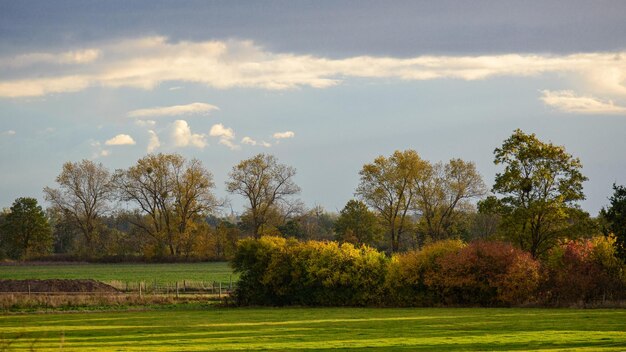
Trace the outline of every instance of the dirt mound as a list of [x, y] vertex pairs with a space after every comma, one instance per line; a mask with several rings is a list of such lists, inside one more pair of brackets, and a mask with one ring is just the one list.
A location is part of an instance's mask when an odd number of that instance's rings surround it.
[[61, 279], [49, 279], [47, 280], [0, 280], [0, 292], [30, 292], [34, 293], [41, 292], [87, 292], [110, 293], [116, 293], [120, 291], [111, 286], [95, 280]]

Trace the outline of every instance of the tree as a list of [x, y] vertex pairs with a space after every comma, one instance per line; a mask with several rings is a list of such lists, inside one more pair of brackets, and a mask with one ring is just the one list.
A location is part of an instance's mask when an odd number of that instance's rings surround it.
[[50, 252], [52, 245], [52, 233], [51, 228], [41, 207], [37, 204], [37, 200], [33, 198], [18, 198], [14, 202], [3, 222], [2, 227], [0, 243], [4, 248], [9, 257], [13, 259], [20, 259], [35, 255], [42, 255]]
[[361, 179], [355, 194], [370, 207], [376, 210], [386, 229], [390, 242], [391, 252], [398, 252], [402, 236], [410, 228], [411, 224], [409, 213], [411, 209], [416, 195], [414, 186], [417, 179], [421, 177], [428, 168], [428, 163], [420, 158], [415, 150], [395, 151], [390, 157], [379, 156], [370, 164], [365, 164], [360, 172]]
[[247, 199], [248, 203], [247, 211], [252, 225], [253, 234], [255, 238], [260, 238], [263, 232], [263, 227], [268, 223], [268, 218], [277, 206], [283, 206], [288, 203], [288, 197], [298, 193], [301, 189], [292, 181], [297, 171], [293, 167], [278, 163], [276, 156], [265, 154], [259, 154], [236, 165], [229, 174], [230, 181], [226, 182], [227, 192], [239, 194]]
[[607, 235], [611, 233], [615, 236], [616, 241], [615, 243], [617, 255], [622, 261], [626, 262], [626, 186], [619, 186], [613, 183], [613, 188], [614, 192], [610, 199], [610, 206], [601, 210], [600, 215], [607, 223], [606, 227], [604, 231]]
[[416, 187], [415, 208], [420, 214], [420, 224], [423, 229], [424, 234], [433, 240], [442, 240], [453, 236], [454, 226], [459, 224], [459, 209], [471, 209], [470, 200], [483, 196], [486, 192], [486, 187], [474, 164], [460, 159], [452, 159], [446, 164], [438, 163], [433, 165], [427, 164], [421, 176], [416, 178]]
[[535, 257], [539, 256], [555, 245], [558, 239], [566, 235], [571, 210], [577, 208], [576, 202], [584, 199], [583, 182], [588, 179], [581, 174], [582, 164], [578, 158], [574, 158], [566, 152], [564, 147], [542, 142], [533, 134], [528, 135], [518, 129], [500, 147], [495, 149], [495, 165], [505, 165], [504, 172], [497, 173], [492, 191], [503, 196], [499, 199], [504, 231], [516, 243]]
[[364, 244], [373, 245], [379, 240], [380, 228], [376, 214], [369, 210], [366, 204], [357, 200], [349, 200], [341, 211], [335, 223], [335, 232], [338, 240], [348, 242], [352, 242], [358, 244]]
[[156, 244], [155, 254], [163, 255], [165, 251], [169, 251], [169, 255], [188, 255], [197, 234], [195, 230], [194, 222], [201, 221], [205, 215], [214, 210], [217, 205], [217, 201], [212, 192], [213, 185], [212, 174], [203, 167], [200, 161], [193, 159], [188, 162], [179, 154], [159, 154], [151, 154], [137, 161], [136, 165], [126, 170], [117, 170], [115, 177], [115, 181], [121, 200], [135, 203], [140, 208], [135, 217], [131, 220], [133, 224], [154, 240]]
[[109, 202], [113, 194], [113, 186], [110, 172], [100, 163], [97, 164], [89, 160], [83, 160], [79, 162], [68, 162], [63, 165], [60, 175], [55, 179], [60, 188], [56, 189], [48, 187], [44, 188], [45, 197], [53, 206], [64, 214], [81, 233], [88, 252], [94, 254], [98, 249], [98, 232], [100, 219], [109, 209]]

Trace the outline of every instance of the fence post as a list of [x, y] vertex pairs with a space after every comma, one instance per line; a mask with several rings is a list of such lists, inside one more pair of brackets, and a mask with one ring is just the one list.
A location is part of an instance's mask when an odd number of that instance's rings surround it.
[[142, 284], [140, 280], [139, 285], [139, 296], [141, 299], [142, 295]]
[[28, 295], [30, 299], [31, 293], [31, 287], [29, 282], [28, 285]]
[[176, 287], [176, 298], [179, 298], [179, 285], [177, 280], [175, 285]]
[[219, 291], [218, 298], [221, 298], [222, 290], [222, 284], [220, 280], [219, 285]]

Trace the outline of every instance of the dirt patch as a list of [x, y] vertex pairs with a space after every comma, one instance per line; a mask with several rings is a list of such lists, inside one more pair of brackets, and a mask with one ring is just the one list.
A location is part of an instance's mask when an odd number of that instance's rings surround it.
[[121, 291], [111, 286], [95, 280], [59, 279], [50, 279], [46, 280], [0, 280], [0, 292], [30, 292], [34, 293], [41, 292], [51, 292], [55, 293], [60, 292], [87, 292], [110, 293], [117, 293]]

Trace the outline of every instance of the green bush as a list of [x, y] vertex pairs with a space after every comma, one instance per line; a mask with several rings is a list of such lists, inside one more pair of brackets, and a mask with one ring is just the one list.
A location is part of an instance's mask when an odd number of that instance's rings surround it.
[[249, 239], [240, 241], [233, 263], [234, 269], [240, 273], [240, 280], [234, 296], [236, 303], [246, 305], [287, 305], [356, 306], [377, 305], [382, 303], [385, 279], [388, 261], [384, 254], [366, 246], [356, 247], [349, 243], [323, 242], [315, 241], [301, 242], [274, 237], [264, 237], [258, 240]]

